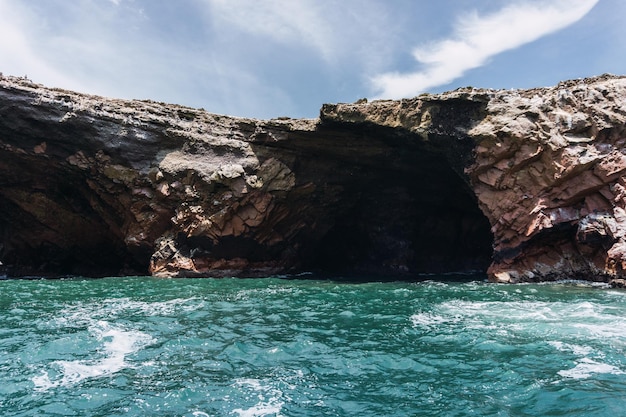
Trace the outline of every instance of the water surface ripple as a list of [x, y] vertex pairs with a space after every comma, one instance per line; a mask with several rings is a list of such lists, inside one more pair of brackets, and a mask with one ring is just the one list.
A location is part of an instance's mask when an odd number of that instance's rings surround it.
[[347, 283], [320, 280], [240, 279], [191, 279], [169, 280], [136, 277], [93, 280], [64, 280], [0, 281], [0, 416], [529, 416], [626, 416], [626, 292], [571, 283], [567, 284], [505, 286], [481, 282]]

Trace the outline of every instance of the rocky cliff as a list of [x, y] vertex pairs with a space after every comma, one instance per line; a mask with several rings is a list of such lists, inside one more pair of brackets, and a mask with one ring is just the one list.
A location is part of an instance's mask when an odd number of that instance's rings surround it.
[[626, 78], [605, 76], [564, 82], [555, 87], [529, 90], [483, 90], [468, 88], [438, 95], [425, 95], [409, 100], [364, 102], [323, 106], [318, 120], [277, 119], [265, 121], [214, 115], [201, 110], [149, 101], [114, 100], [44, 87], [16, 77], [0, 77], [0, 258], [10, 275], [97, 275], [148, 273], [163, 276], [253, 276], [316, 270], [340, 274], [417, 277], [421, 273], [486, 270], [492, 280], [510, 282], [567, 278], [606, 280], [626, 276]]

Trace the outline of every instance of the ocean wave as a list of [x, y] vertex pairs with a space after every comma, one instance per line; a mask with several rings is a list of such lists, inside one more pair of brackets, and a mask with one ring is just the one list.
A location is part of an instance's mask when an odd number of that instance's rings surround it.
[[0, 315], [0, 365], [3, 370], [0, 388], [0, 415], [52, 415], [183, 415], [187, 416], [372, 415], [401, 416], [419, 413], [425, 415], [466, 415], [470, 409], [475, 415], [580, 415], [600, 417], [626, 409], [626, 306], [623, 298], [610, 290], [540, 285], [513, 286], [457, 283], [433, 284], [428, 283], [338, 284], [330, 282], [226, 280], [156, 280], [142, 293], [143, 284], [129, 281], [49, 281], [20, 283], [5, 294], [15, 294]]

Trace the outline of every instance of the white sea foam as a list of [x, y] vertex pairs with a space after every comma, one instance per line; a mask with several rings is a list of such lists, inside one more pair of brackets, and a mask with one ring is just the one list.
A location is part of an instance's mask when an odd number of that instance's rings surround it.
[[126, 316], [129, 314], [139, 314], [147, 316], [165, 316], [173, 314], [178, 310], [186, 312], [194, 311], [202, 307], [204, 302], [196, 298], [179, 298], [161, 302], [149, 302], [127, 298], [117, 298], [113, 299], [106, 299], [96, 303], [74, 305], [74, 304], [69, 305], [60, 311], [52, 322], [53, 325], [58, 326], [83, 327], [91, 324], [95, 317], [99, 317], [114, 318], [118, 316]]
[[417, 313], [409, 317], [414, 327], [420, 327], [430, 329], [440, 326], [456, 326], [461, 325], [465, 328], [495, 331], [508, 333], [524, 331], [528, 323], [553, 322], [561, 321], [558, 313], [552, 310], [549, 303], [539, 302], [477, 301], [451, 300], [439, 304], [430, 311]]
[[458, 321], [458, 318], [452, 317], [447, 317], [435, 314], [428, 312], [421, 312], [411, 316], [410, 319], [414, 327], [422, 327], [431, 328], [443, 324]]
[[439, 307], [442, 312], [463, 317], [500, 318], [531, 320], [543, 320], [541, 321], [555, 320], [559, 318], [558, 312], [553, 309], [554, 305], [546, 302], [492, 301], [486, 301], [482, 302], [476, 301], [454, 300], [442, 303]]
[[69, 361], [61, 360], [53, 362], [52, 365], [59, 369], [59, 377], [50, 378], [48, 371], [44, 371], [41, 375], [31, 378], [36, 390], [43, 391], [61, 386], [71, 386], [77, 384], [86, 379], [113, 375], [121, 370], [133, 366], [126, 361], [127, 355], [134, 353], [153, 342], [153, 338], [148, 334], [111, 325], [105, 321], [98, 321], [88, 328], [90, 332], [102, 345], [101, 352], [103, 357], [98, 359]]
[[594, 350], [592, 347], [573, 344], [569, 344], [558, 341], [551, 341], [547, 343], [549, 344], [558, 350], [562, 352], [570, 352], [578, 356], [585, 356], [591, 354]]
[[260, 403], [250, 408], [244, 410], [240, 408], [233, 410], [233, 413], [237, 413], [241, 417], [251, 417], [274, 416], [278, 417], [281, 416], [280, 412], [282, 408], [283, 403], [273, 404], [260, 402]]
[[[620, 313], [621, 309], [590, 301], [566, 302], [530, 301], [474, 301], [454, 299], [434, 305], [429, 311], [416, 313], [409, 317], [413, 327], [431, 330], [446, 327], [454, 328], [461, 326], [465, 329], [488, 331], [492, 335], [535, 335], [543, 333], [554, 335], [562, 335], [570, 345], [551, 343], [555, 348], [571, 352], [578, 356], [584, 356], [589, 353], [588, 340], [611, 341], [612, 346], [626, 346], [626, 318]], [[585, 342], [576, 344], [575, 339], [585, 340]]]
[[[476, 318], [481, 320], [493, 318], [500, 320], [513, 321], [522, 323], [531, 322], [552, 322], [581, 323], [574, 326], [584, 328], [600, 336], [613, 336], [626, 337], [626, 318], [615, 314], [611, 309], [588, 301], [574, 303], [527, 301], [491, 301], [483, 302], [477, 301], [451, 300], [438, 305], [435, 310], [440, 314], [446, 316], [454, 316], [466, 318]], [[584, 319], [584, 325], [580, 319]]]
[[235, 386], [241, 389], [252, 389], [260, 401], [256, 404], [248, 409], [239, 408], [232, 410], [232, 413], [236, 413], [241, 417], [253, 417], [274, 416], [279, 417], [283, 414], [280, 413], [284, 404], [282, 399], [283, 395], [281, 391], [270, 385], [263, 384], [261, 380], [249, 378], [240, 378], [235, 381]]
[[580, 379], [590, 378], [593, 374], [606, 374], [621, 375], [626, 373], [618, 368], [612, 365], [597, 362], [587, 358], [582, 358], [574, 368], [566, 370], [562, 370], [557, 373], [564, 378]]
[[157, 316], [170, 315], [179, 310], [187, 312], [196, 310], [203, 306], [203, 302], [193, 297], [191, 298], [180, 298], [159, 302], [149, 302], [127, 298], [112, 299], [104, 300], [102, 304], [108, 308], [108, 310], [114, 313], [133, 311], [148, 316]]
[[578, 323], [573, 326], [579, 329], [584, 329], [589, 335], [594, 336], [599, 339], [622, 339], [622, 343], [626, 343], [626, 318], [617, 320], [615, 317], [606, 317], [606, 322], [601, 324], [599, 323]]

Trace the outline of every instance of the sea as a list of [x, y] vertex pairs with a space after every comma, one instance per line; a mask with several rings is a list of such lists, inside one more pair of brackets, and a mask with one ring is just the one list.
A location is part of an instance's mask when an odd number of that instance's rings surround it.
[[433, 276], [414, 282], [329, 279], [307, 276], [252, 279], [165, 279], [141, 277], [0, 280], [0, 416], [422, 416], [626, 416], [626, 291], [577, 281], [542, 284], [511, 285], [488, 283], [482, 276]]

